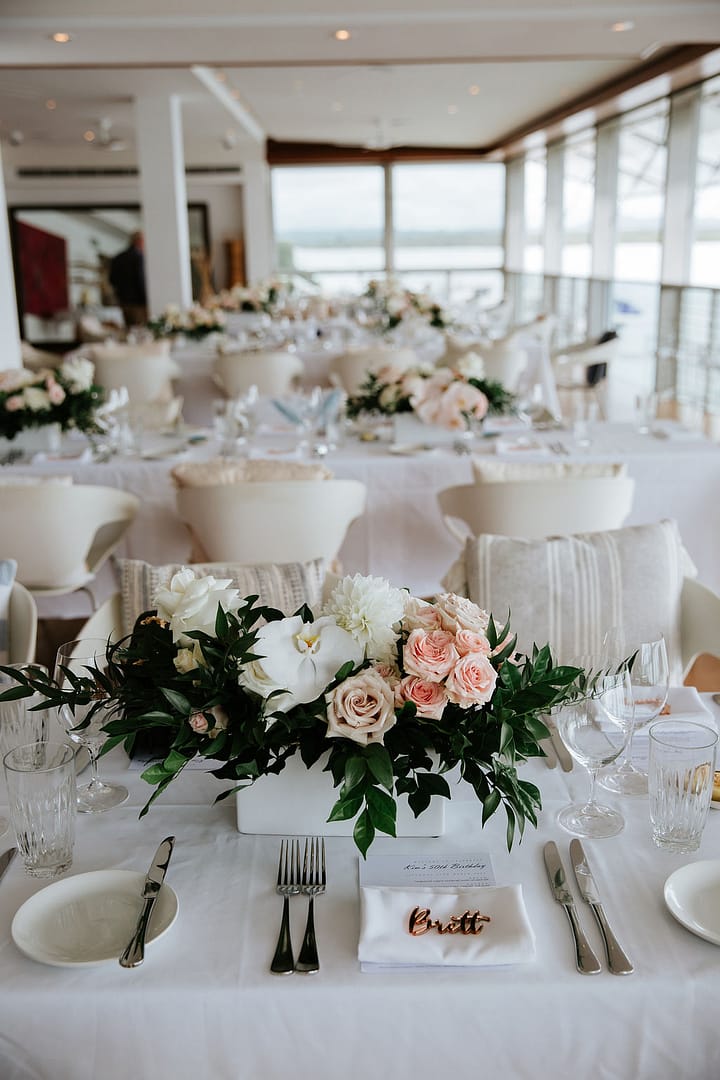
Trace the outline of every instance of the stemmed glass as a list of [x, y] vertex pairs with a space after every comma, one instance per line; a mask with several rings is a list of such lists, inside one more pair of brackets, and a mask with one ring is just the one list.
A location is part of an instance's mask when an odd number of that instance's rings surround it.
[[[107, 736], [103, 728], [108, 719], [107, 709], [101, 704], [105, 691], [99, 685], [94, 699], [85, 705], [76, 705], [74, 709], [68, 705], [61, 705], [58, 709], [58, 717], [72, 741], [86, 748], [90, 759], [92, 773], [90, 783], [77, 789], [77, 807], [79, 812], [91, 813], [105, 811], [126, 801], [129, 791], [123, 786], [100, 779], [97, 766], [97, 759]], [[103, 639], [86, 638], [63, 643], [57, 651], [54, 680], [58, 687], [71, 688], [73, 676], [92, 677], [93, 669], [101, 670], [105, 667], [106, 643]]]
[[620, 701], [630, 692], [627, 672], [597, 672], [588, 682], [583, 696], [553, 712], [558, 732], [574, 759], [589, 771], [591, 782], [586, 803], [573, 803], [558, 814], [558, 823], [569, 832], [585, 837], [600, 838], [615, 835], [624, 828], [624, 820], [621, 814], [597, 801], [595, 795], [596, 781], [599, 770], [613, 761], [621, 754], [628, 736], [626, 724], [618, 717], [621, 711]]
[[664, 638], [660, 636], [654, 640], [642, 643], [631, 649], [627, 661], [634, 711], [624, 755], [618, 767], [602, 776], [599, 781], [606, 789], [622, 795], [642, 795], [648, 792], [648, 774], [632, 764], [632, 746], [635, 732], [646, 725], [660, 714], [667, 701], [669, 685], [669, 672], [667, 652]]

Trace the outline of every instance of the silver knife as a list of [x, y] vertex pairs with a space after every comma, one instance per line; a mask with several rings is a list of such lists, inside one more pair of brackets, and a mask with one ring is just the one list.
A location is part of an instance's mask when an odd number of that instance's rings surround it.
[[144, 950], [145, 938], [150, 917], [161, 888], [173, 850], [175, 837], [171, 836], [164, 839], [158, 847], [145, 879], [142, 896], [144, 900], [143, 908], [140, 914], [134, 935], [119, 960], [120, 965], [124, 967], [134, 967], [142, 964], [144, 957]]
[[562, 770], [570, 773], [573, 769], [573, 759], [557, 729], [556, 725], [547, 718], [544, 721], [550, 732], [550, 738]]
[[10, 865], [17, 852], [17, 847], [12, 847], [0, 855], [0, 879], [2, 877]]
[[582, 844], [577, 838], [570, 841], [570, 854], [577, 883], [583, 898], [589, 905], [597, 921], [604, 943], [610, 972], [620, 975], [632, 974], [634, 967], [618, 942], [608, 923], [601, 903], [596, 885], [588, 864]]
[[563, 906], [569, 920], [575, 944], [577, 970], [584, 974], [594, 974], [601, 972], [601, 965], [585, 936], [580, 926], [576, 912], [573, 896], [566, 887], [566, 876], [556, 843], [551, 841], [544, 845], [544, 860], [552, 892], [555, 900]]

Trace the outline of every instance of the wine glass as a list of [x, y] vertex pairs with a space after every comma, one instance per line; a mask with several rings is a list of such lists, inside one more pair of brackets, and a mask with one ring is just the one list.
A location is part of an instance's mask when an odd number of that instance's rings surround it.
[[[99, 779], [97, 764], [97, 758], [107, 737], [103, 727], [109, 718], [107, 708], [98, 705], [106, 693], [99, 685], [96, 695], [88, 704], [75, 706], [63, 705], [58, 708], [58, 717], [72, 741], [86, 748], [90, 759], [92, 773], [90, 783], [77, 788], [77, 807], [79, 812], [91, 813], [104, 811], [125, 802], [128, 797], [128, 791], [124, 786]], [[105, 669], [106, 643], [103, 639], [85, 638], [64, 643], [57, 650], [54, 679], [59, 688], [71, 688], [69, 673], [83, 677], [92, 677], [93, 669], [101, 670]], [[87, 726], [79, 727], [87, 720]]]
[[[615, 835], [624, 828], [624, 818], [610, 807], [598, 803], [595, 796], [596, 780], [599, 770], [617, 758], [627, 742], [627, 729], [615, 714], [619, 696], [625, 692], [626, 685], [624, 675], [606, 673], [591, 681], [586, 689], [586, 695], [563, 706], [553, 715], [558, 732], [573, 758], [589, 771], [591, 782], [586, 803], [573, 803], [558, 814], [558, 823], [569, 832], [585, 837], [600, 838]], [[609, 707], [602, 707], [605, 699]]]
[[646, 771], [637, 768], [632, 762], [632, 746], [635, 732], [646, 725], [660, 714], [667, 701], [669, 685], [669, 668], [665, 641], [662, 635], [651, 641], [643, 642], [631, 649], [627, 661], [634, 711], [624, 755], [618, 767], [602, 776], [599, 781], [606, 789], [622, 795], [641, 795], [648, 793], [648, 780]]

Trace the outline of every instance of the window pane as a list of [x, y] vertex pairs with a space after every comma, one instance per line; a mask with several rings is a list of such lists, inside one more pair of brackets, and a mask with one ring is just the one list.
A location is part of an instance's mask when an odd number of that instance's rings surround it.
[[544, 149], [536, 156], [527, 156], [524, 166], [524, 190], [525, 240], [523, 256], [523, 270], [533, 273], [541, 273], [544, 267], [544, 246], [543, 241], [545, 224], [547, 156]]
[[591, 246], [595, 180], [595, 133], [591, 132], [566, 140], [563, 162], [563, 197], [562, 218], [563, 224], [562, 273], [571, 276], [590, 276], [593, 255]]
[[394, 234], [395, 270], [398, 276], [412, 288], [426, 288], [440, 299], [461, 301], [480, 291], [487, 292], [487, 269], [501, 267], [503, 260], [504, 194], [504, 165], [493, 163], [449, 163], [426, 165], [401, 165], [393, 167]]
[[694, 214], [694, 226], [690, 276], [691, 284], [715, 287], [720, 287], [720, 76], [707, 82], [703, 88], [700, 106], [700, 122]]
[[663, 216], [664, 218], [667, 131], [669, 110], [668, 101], [664, 100], [646, 108], [634, 111], [622, 119], [619, 138], [617, 228], [615, 259], [615, 278], [625, 281], [659, 281], [661, 270]]
[[376, 166], [275, 168], [272, 173], [273, 212], [277, 267], [280, 272], [308, 274], [325, 292], [360, 291], [369, 278], [384, 270], [383, 222], [384, 218], [383, 170]]

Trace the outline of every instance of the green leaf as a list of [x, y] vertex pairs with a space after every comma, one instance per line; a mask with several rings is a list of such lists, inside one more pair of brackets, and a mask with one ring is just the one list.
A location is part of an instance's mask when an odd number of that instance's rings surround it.
[[367, 773], [367, 764], [365, 758], [357, 755], [349, 758], [345, 763], [343, 793], [345, 795], [349, 794], [365, 780]]
[[166, 771], [174, 774], [181, 770], [187, 763], [188, 757], [172, 749], [164, 760], [163, 764]]
[[501, 796], [499, 791], [495, 788], [491, 792], [483, 801], [482, 824], [484, 826], [489, 818], [494, 814], [501, 802]]
[[375, 829], [373, 825], [368, 811], [364, 810], [359, 816], [356, 822], [353, 832], [353, 837], [356, 845], [365, 858], [367, 851], [375, 838]]
[[178, 713], [183, 716], [189, 716], [193, 711], [192, 706], [186, 697], [179, 692], [165, 687], [160, 687], [160, 692], [174, 709]]
[[451, 799], [451, 794], [450, 789], [446, 779], [443, 776], [431, 773], [417, 773], [417, 783], [420, 790], [432, 795], [445, 797]]
[[396, 823], [397, 807], [394, 799], [379, 787], [369, 787], [365, 796], [370, 817], [375, 828], [391, 836], [396, 836]]
[[342, 821], [351, 819], [355, 817], [359, 811], [363, 803], [363, 796], [355, 797], [339, 798], [335, 803], [327, 820], [330, 822], [335, 821]]
[[368, 746], [365, 753], [365, 758], [370, 772], [375, 780], [391, 793], [394, 781], [392, 760], [389, 753], [385, 747], [377, 743]]

